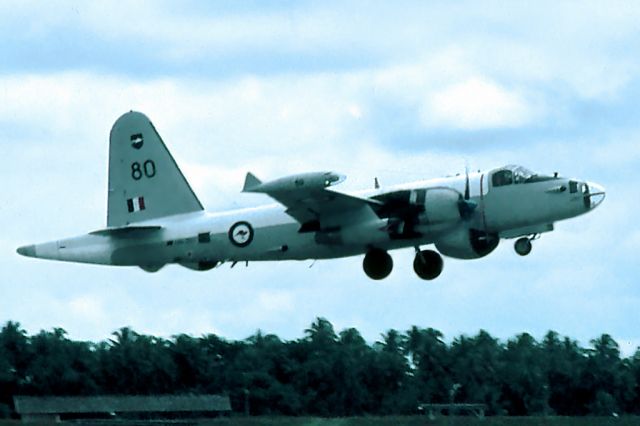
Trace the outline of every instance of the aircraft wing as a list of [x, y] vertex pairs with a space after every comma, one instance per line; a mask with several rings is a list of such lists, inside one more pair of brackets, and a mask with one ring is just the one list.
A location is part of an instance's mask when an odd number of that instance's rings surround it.
[[249, 172], [246, 177], [243, 192], [265, 193], [286, 207], [286, 212], [301, 224], [300, 232], [307, 232], [343, 226], [357, 220], [362, 220], [363, 215], [377, 218], [373, 207], [380, 205], [380, 201], [355, 196], [337, 192], [327, 187], [343, 181], [343, 177], [331, 172], [318, 172], [295, 175], [264, 183]]
[[327, 189], [314, 191], [305, 191], [301, 190], [290, 193], [273, 193], [268, 195], [287, 207], [286, 213], [311, 230], [339, 226], [350, 222], [350, 215], [361, 217], [362, 210], [369, 211], [376, 216], [371, 206], [372, 201]]

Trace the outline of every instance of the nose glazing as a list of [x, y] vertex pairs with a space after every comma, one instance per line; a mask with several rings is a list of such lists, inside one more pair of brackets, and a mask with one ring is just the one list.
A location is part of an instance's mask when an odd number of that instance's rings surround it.
[[587, 205], [589, 209], [594, 209], [604, 201], [606, 193], [604, 187], [596, 183], [586, 182], [587, 190], [585, 194], [585, 205]]

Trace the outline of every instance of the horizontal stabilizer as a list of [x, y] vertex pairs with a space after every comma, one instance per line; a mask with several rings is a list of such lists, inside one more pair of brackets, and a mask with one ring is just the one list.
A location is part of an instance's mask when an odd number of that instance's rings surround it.
[[92, 235], [105, 236], [121, 237], [126, 238], [134, 235], [147, 234], [153, 233], [162, 229], [162, 226], [125, 226], [123, 227], [115, 227], [98, 230], [89, 233]]
[[262, 181], [260, 180], [254, 175], [250, 172], [248, 172], [245, 178], [245, 181], [244, 186], [242, 192], [250, 192], [255, 189], [262, 184]]

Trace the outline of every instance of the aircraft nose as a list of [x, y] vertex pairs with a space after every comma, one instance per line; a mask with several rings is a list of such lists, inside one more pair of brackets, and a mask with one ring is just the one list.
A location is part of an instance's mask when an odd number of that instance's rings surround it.
[[596, 183], [591, 182], [587, 182], [588, 190], [585, 196], [585, 205], [588, 202], [589, 209], [593, 209], [600, 205], [604, 201], [606, 193], [604, 187]]
[[22, 246], [17, 249], [17, 253], [21, 255], [31, 257], [35, 257], [36, 254], [35, 245], [28, 245], [26, 246]]

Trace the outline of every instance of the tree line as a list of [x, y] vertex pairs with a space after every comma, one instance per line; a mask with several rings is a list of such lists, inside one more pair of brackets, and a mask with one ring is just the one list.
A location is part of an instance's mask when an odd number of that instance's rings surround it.
[[474, 336], [460, 335], [447, 344], [442, 333], [432, 328], [412, 327], [404, 332], [390, 329], [376, 343], [368, 344], [355, 327], [336, 332], [332, 324], [324, 318], [317, 318], [298, 340], [287, 341], [259, 331], [245, 340], [231, 341], [211, 333], [197, 338], [183, 333], [167, 339], [138, 333], [126, 327], [114, 332], [108, 340], [96, 343], [70, 340], [63, 329], [57, 328], [30, 336], [15, 322], [6, 322], [0, 333], [0, 417], [12, 415], [12, 395], [82, 395], [114, 394], [123, 395], [208, 393], [229, 395], [234, 411], [244, 411], [246, 402], [252, 415], [268, 414], [334, 416], [405, 414], [416, 413], [419, 403], [462, 402], [487, 404], [489, 414], [512, 415], [605, 415], [629, 413], [640, 414], [640, 347], [633, 357], [622, 358], [617, 342], [606, 333], [591, 341], [591, 347], [583, 348], [574, 340], [550, 330], [540, 342], [525, 332], [503, 342], [483, 330]]

